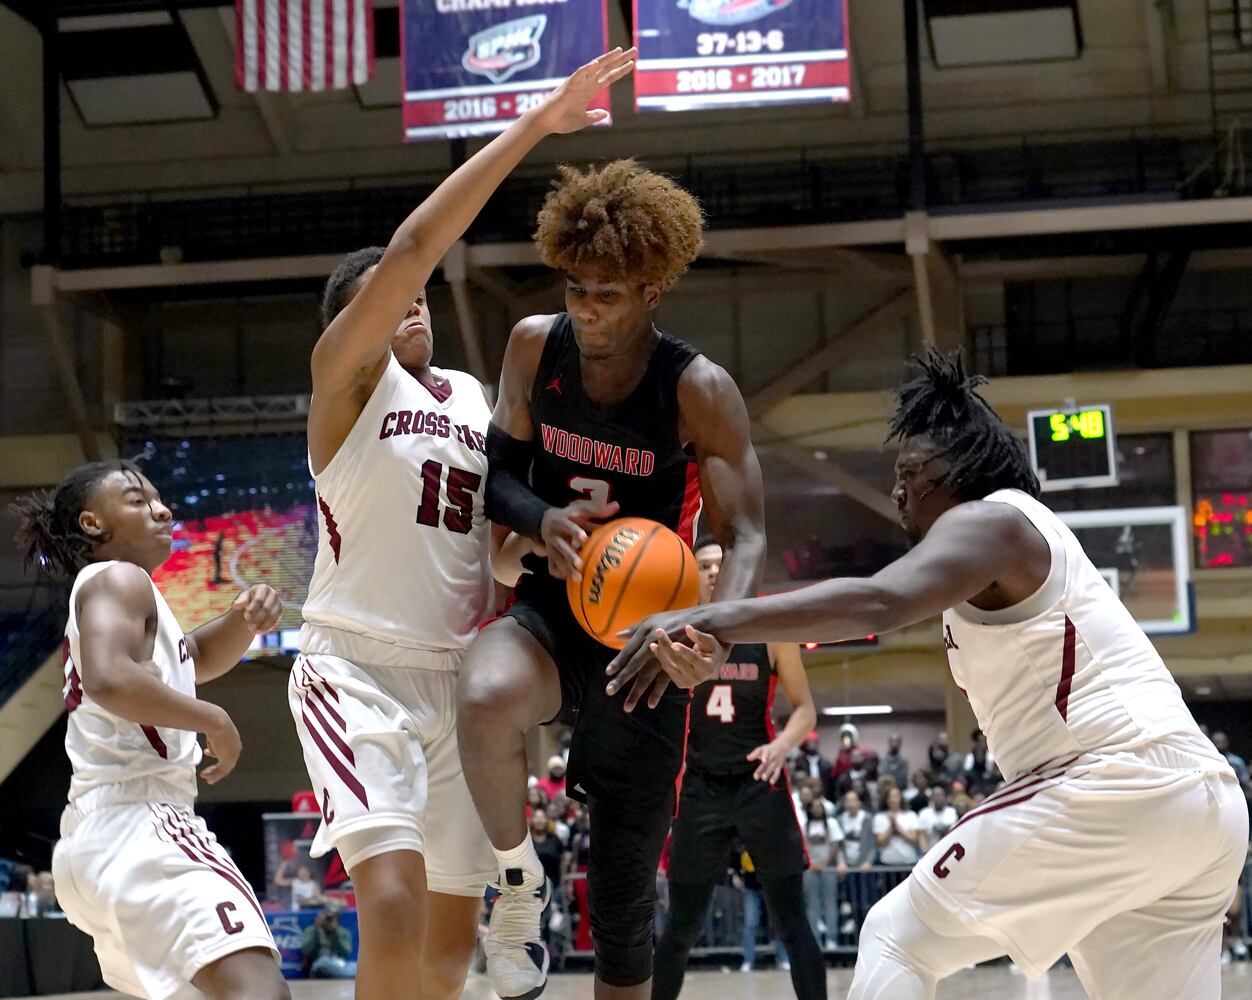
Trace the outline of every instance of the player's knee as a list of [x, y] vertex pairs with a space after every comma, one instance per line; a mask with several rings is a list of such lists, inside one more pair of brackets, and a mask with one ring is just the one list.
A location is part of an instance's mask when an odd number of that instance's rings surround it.
[[370, 938], [375, 941], [406, 942], [405, 947], [419, 939], [422, 932], [422, 910], [419, 897], [420, 889], [401, 876], [394, 879], [372, 878], [367, 885], [357, 885], [357, 903], [362, 922], [368, 926]]
[[502, 718], [512, 718], [528, 699], [524, 679], [514, 675], [505, 663], [480, 661], [472, 663], [467, 662], [458, 676], [457, 695], [458, 722], [466, 724], [484, 722], [499, 727]]

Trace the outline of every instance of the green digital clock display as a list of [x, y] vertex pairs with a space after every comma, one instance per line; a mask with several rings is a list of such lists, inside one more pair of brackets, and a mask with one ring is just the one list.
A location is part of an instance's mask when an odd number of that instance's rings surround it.
[[1096, 408], [1072, 412], [1055, 412], [1049, 415], [1048, 420], [1050, 434], [1052, 442], [1066, 442], [1073, 436], [1088, 440], [1104, 439], [1106, 432], [1105, 418], [1103, 409]]
[[1028, 415], [1029, 444], [1032, 463], [1044, 491], [1089, 487], [1101, 487], [1117, 485], [1116, 458], [1111, 409], [1107, 404], [1080, 407], [1032, 411]]

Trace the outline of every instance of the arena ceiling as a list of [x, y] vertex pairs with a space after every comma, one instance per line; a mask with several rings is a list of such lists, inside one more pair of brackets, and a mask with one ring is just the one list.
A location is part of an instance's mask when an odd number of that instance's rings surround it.
[[[379, 78], [367, 87], [322, 95], [249, 95], [236, 88], [233, 76], [234, 17], [230, 7], [207, 0], [63, 0], [56, 9], [63, 19], [115, 15], [161, 29], [172, 43], [157, 47], [84, 45], [83, 20], [64, 22], [80, 37], [62, 41], [74, 57], [62, 87], [65, 192], [68, 197], [265, 183], [342, 183], [354, 179], [440, 174], [449, 165], [448, 145], [401, 143], [395, 0], [378, 0]], [[1183, 135], [1207, 132], [1213, 125], [1209, 64], [1209, 0], [1076, 0], [1083, 48], [1079, 57], [1024, 62], [1006, 46], [1003, 64], [939, 68], [929, 45], [922, 47], [926, 129], [930, 148], [1007, 145], [1091, 135]], [[635, 117], [628, 87], [615, 94], [616, 127], [580, 137], [552, 140], [534, 154], [536, 170], [554, 161], [635, 155], [650, 159], [698, 156], [707, 162], [838, 147], [853, 155], [902, 147], [906, 130], [902, 4], [889, 0], [850, 0], [854, 98], [850, 105]], [[0, 17], [0, 213], [38, 211], [41, 188], [41, 43], [35, 23], [51, 5], [40, 0], [6, 0]], [[610, 2], [611, 38], [627, 41], [629, 3]], [[147, 87], [142, 77], [156, 65], [183, 74], [176, 88]], [[979, 3], [925, 0], [926, 12]], [[998, 50], [991, 43], [984, 58], [995, 63]]]

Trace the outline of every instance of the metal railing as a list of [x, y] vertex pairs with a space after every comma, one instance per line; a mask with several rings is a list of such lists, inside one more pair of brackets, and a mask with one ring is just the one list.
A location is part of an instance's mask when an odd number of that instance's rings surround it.
[[[251, 185], [192, 195], [181, 192], [141, 192], [76, 199], [65, 205], [62, 254], [64, 267], [151, 264], [170, 257], [187, 262], [248, 257], [335, 253], [385, 240], [399, 222], [442, 178], [432, 174], [419, 180], [307, 185], [301, 191]], [[1195, 165], [1212, 156], [1211, 136], [1128, 136], [1112, 138], [1106, 136], [1043, 141], [1024, 137], [1012, 146], [934, 149], [929, 157], [931, 208], [1069, 199], [1170, 198], [1208, 195], [1186, 185]], [[770, 226], [897, 217], [909, 206], [907, 157], [902, 153], [870, 153], [828, 148], [794, 148], [740, 154], [651, 158], [648, 165], [671, 174], [702, 201], [712, 228]], [[527, 240], [551, 178], [545, 174], [510, 177], [475, 221], [469, 237], [473, 242]]]

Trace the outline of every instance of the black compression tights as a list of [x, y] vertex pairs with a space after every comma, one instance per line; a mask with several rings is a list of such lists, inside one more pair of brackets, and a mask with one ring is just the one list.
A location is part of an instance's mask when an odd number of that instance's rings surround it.
[[[826, 971], [823, 957], [805, 914], [802, 874], [761, 880], [772, 927], [787, 949], [791, 963], [791, 978], [797, 1000], [826, 1000]], [[689, 954], [699, 935], [715, 884], [711, 881], [706, 884], [671, 882], [669, 888], [670, 905], [663, 934], [656, 947], [651, 1000], [676, 1000], [682, 986]]]

